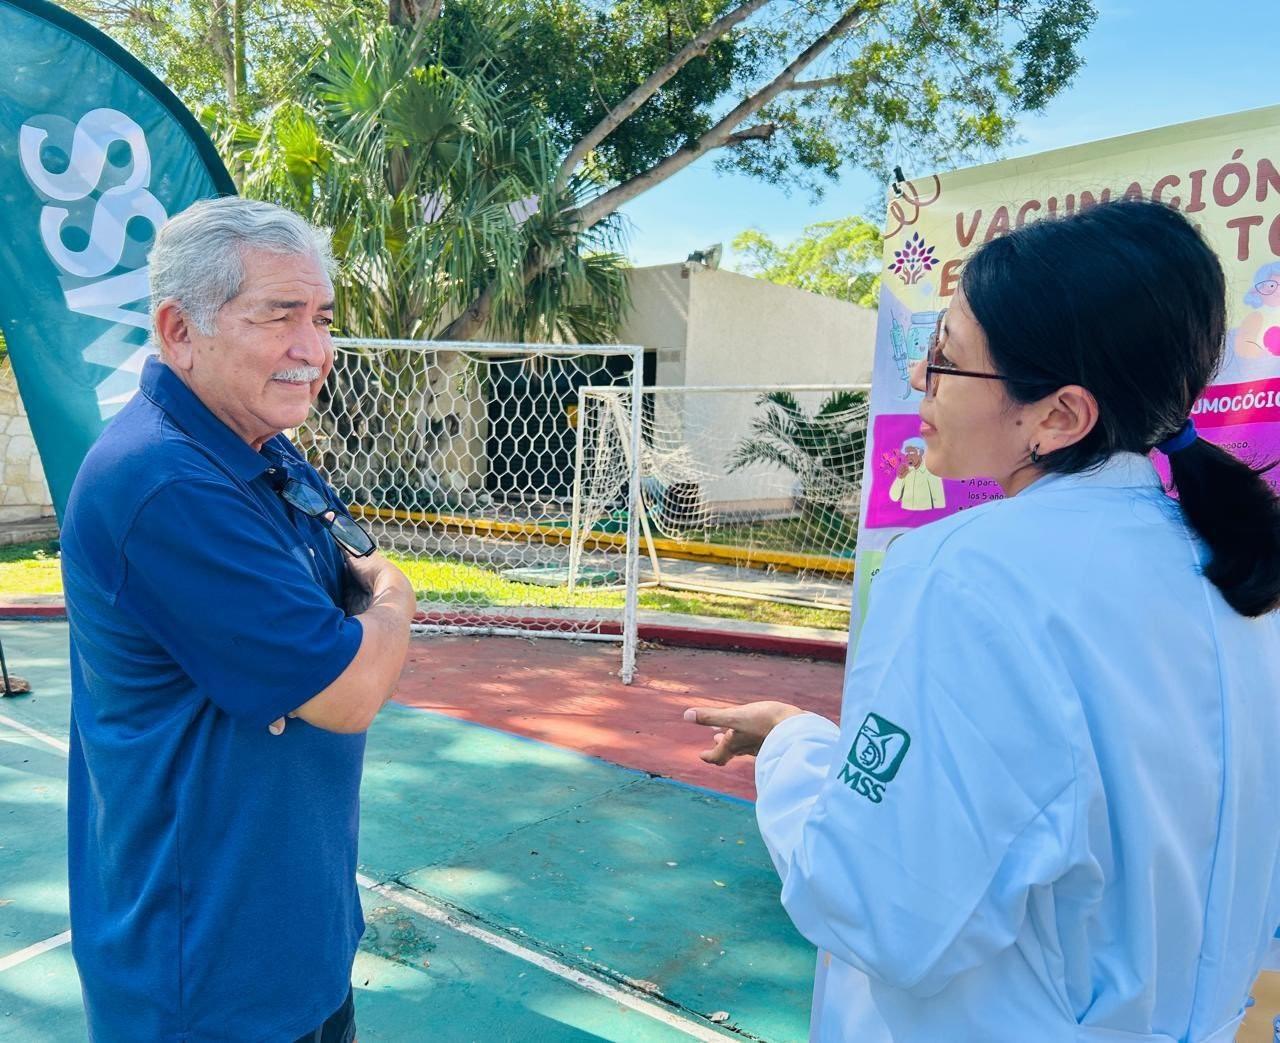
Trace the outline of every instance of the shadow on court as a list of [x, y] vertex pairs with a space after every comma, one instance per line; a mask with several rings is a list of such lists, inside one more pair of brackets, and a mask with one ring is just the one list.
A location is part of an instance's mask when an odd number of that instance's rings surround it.
[[[370, 731], [363, 796], [361, 848], [362, 895], [369, 924], [354, 971], [361, 1040], [652, 1040], [733, 1037], [706, 1016], [727, 1011], [726, 1026], [742, 1038], [804, 1040], [814, 952], [792, 929], [777, 902], [778, 884], [745, 802], [476, 724], [393, 703]], [[35, 695], [0, 702], [0, 1040], [77, 1042], [86, 1036], [66, 932], [65, 786], [68, 692], [65, 622], [0, 623], [0, 634], [14, 669], [33, 681]], [[526, 687], [505, 671], [494, 640], [455, 639], [499, 692]], [[422, 694], [431, 667], [434, 641], [415, 641], [413, 693]], [[663, 698], [663, 689], [639, 686], [616, 693], [579, 691], [583, 698], [639, 700]], [[660, 740], [639, 724], [629, 761]], [[617, 659], [614, 647], [572, 646], [609, 659]], [[652, 671], [649, 678], [684, 685], [679, 673]], [[617, 712], [600, 718], [605, 733], [616, 727]], [[590, 717], [590, 702], [575, 706], [579, 716]], [[450, 711], [457, 712], [458, 691], [449, 691]], [[516, 640], [517, 650], [542, 647]], [[667, 691], [678, 703], [688, 693]]]

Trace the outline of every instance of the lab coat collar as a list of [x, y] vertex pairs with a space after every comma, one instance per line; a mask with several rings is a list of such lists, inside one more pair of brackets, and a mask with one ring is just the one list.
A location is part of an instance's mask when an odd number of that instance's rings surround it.
[[1161, 479], [1150, 457], [1130, 452], [1121, 452], [1112, 455], [1100, 465], [1085, 472], [1070, 474], [1050, 474], [1038, 479], [1020, 493], [1019, 497], [1036, 495], [1069, 487], [1108, 488], [1159, 489], [1162, 485]]

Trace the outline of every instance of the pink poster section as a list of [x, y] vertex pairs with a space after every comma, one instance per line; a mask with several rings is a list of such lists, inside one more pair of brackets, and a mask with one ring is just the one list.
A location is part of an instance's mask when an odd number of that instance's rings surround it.
[[[879, 415], [873, 419], [874, 458], [869, 462], [871, 471], [870, 497], [866, 517], [867, 528], [913, 528], [1002, 496], [999, 486], [993, 480], [978, 478], [963, 480], [939, 479], [928, 470], [927, 450], [919, 434], [919, 417], [914, 414]], [[1280, 460], [1280, 378], [1209, 388], [1197, 403], [1192, 415], [1200, 435], [1259, 468]], [[1168, 461], [1161, 453], [1152, 454], [1162, 481], [1169, 483]], [[1280, 466], [1265, 476], [1280, 493]]]
[[874, 459], [869, 462], [871, 485], [865, 525], [870, 528], [912, 528], [1002, 496], [999, 486], [993, 480], [980, 478], [961, 480], [939, 479], [929, 471], [925, 445], [919, 434], [920, 420], [916, 414], [882, 414], [873, 419], [872, 443], [874, 447]]
[[[1192, 418], [1201, 437], [1213, 442], [1255, 467], [1262, 467], [1280, 460], [1280, 378], [1273, 378], [1212, 386], [1205, 391], [1192, 409]], [[1160, 454], [1155, 454], [1157, 468], [1167, 485], [1169, 477], [1168, 461]], [[1280, 494], [1280, 468], [1275, 468], [1264, 477]]]

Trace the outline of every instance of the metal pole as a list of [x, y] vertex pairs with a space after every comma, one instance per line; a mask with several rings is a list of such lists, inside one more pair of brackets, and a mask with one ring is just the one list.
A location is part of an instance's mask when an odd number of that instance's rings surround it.
[[584, 388], [580, 387], [578, 391], [578, 409], [576, 419], [576, 434], [574, 478], [571, 523], [571, 541], [570, 546], [568, 592], [571, 597], [575, 590], [583, 540], [583, 536], [579, 531], [581, 516], [581, 500], [583, 480], [584, 452], [583, 438], [584, 434], [586, 404], [584, 396]]
[[626, 586], [623, 628], [623, 656], [621, 679], [627, 686], [634, 680], [638, 629], [639, 545], [640, 472], [643, 368], [643, 347], [636, 347], [633, 356], [633, 368], [631, 392], [630, 468], [627, 540]]

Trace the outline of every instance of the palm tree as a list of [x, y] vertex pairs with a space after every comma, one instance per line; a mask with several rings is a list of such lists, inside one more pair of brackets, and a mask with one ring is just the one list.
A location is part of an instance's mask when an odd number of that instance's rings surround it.
[[[342, 269], [337, 287], [339, 324], [354, 334], [367, 337], [428, 339], [440, 334], [486, 287], [493, 288], [490, 337], [587, 339], [616, 329], [626, 301], [616, 222], [582, 244], [562, 216], [584, 191], [581, 182], [554, 191], [557, 162], [543, 118], [531, 107], [507, 103], [489, 64], [495, 37], [515, 29], [496, 14], [486, 33], [472, 33], [473, 52], [452, 68], [435, 60], [443, 23], [435, 21], [412, 31], [386, 25], [368, 26], [355, 14], [331, 29], [300, 79], [297, 97], [274, 106], [261, 127], [235, 126], [223, 135], [233, 157], [245, 161], [245, 194], [286, 205], [331, 230]], [[532, 250], [555, 260], [546, 278], [526, 285], [523, 261]]]
[[772, 465], [794, 473], [801, 489], [796, 503], [802, 518], [813, 526], [816, 543], [845, 553], [853, 550], [856, 539], [857, 492], [861, 477], [866, 435], [867, 401], [866, 392], [842, 390], [828, 395], [811, 417], [788, 390], [763, 393], [755, 403], [764, 410], [750, 421], [750, 434], [734, 448], [728, 468], [731, 473], [754, 464]]

